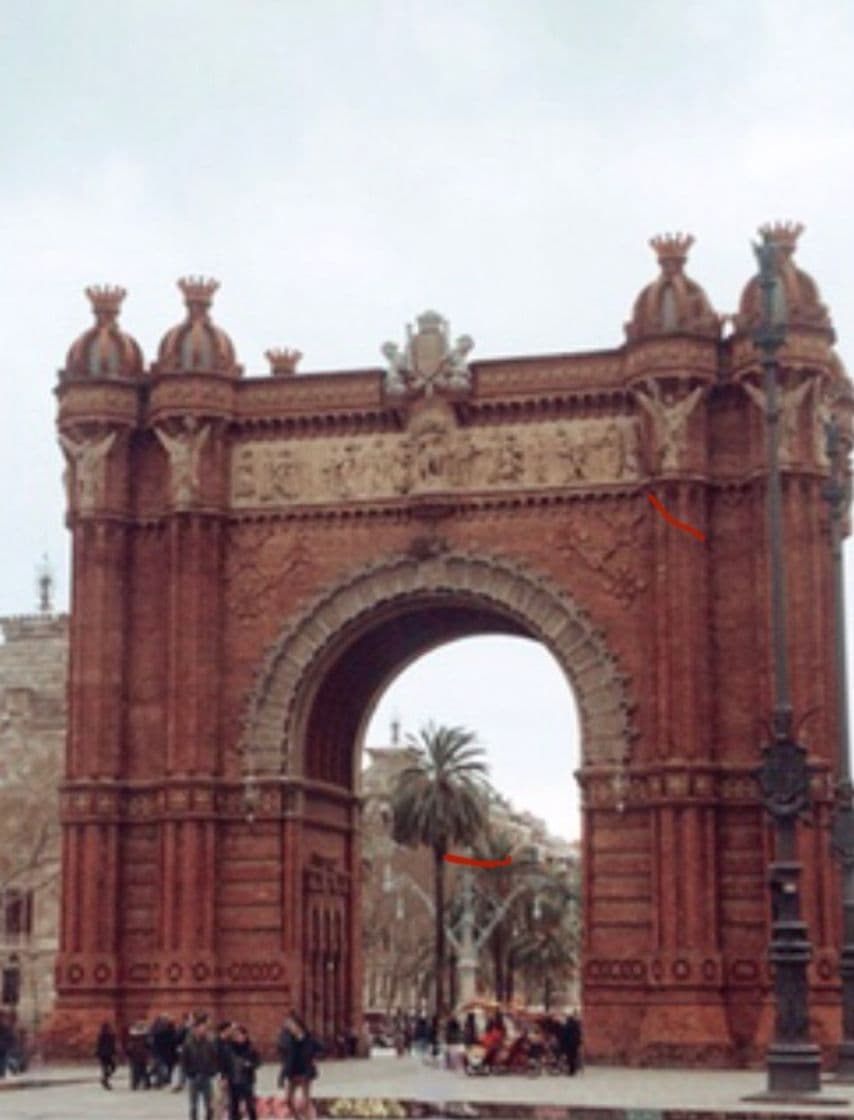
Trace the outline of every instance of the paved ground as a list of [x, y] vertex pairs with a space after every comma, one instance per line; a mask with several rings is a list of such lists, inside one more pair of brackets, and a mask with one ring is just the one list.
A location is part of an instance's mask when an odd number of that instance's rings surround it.
[[[539, 1120], [557, 1120], [557, 1113], [542, 1106], [568, 1107], [570, 1120], [576, 1115], [595, 1120], [597, 1109], [602, 1120], [626, 1117], [632, 1120], [692, 1120], [702, 1114], [759, 1113], [772, 1116], [793, 1115], [854, 1116], [854, 1087], [827, 1087], [822, 1095], [846, 1104], [792, 1106], [746, 1103], [743, 1098], [764, 1088], [764, 1074], [757, 1072], [706, 1072], [590, 1067], [574, 1078], [509, 1076], [476, 1078], [427, 1067], [414, 1059], [380, 1055], [368, 1061], [323, 1062], [316, 1095], [323, 1098], [419, 1100], [433, 1103], [428, 1110], [436, 1115], [454, 1108], [450, 1102], [512, 1102], [524, 1116], [526, 1105], [538, 1105]], [[32, 1070], [26, 1079], [10, 1079], [0, 1092], [0, 1120], [183, 1120], [187, 1115], [186, 1098], [168, 1091], [129, 1092], [126, 1068], [120, 1069], [112, 1094], [101, 1090], [93, 1071], [77, 1067], [54, 1067]], [[259, 1096], [275, 1094], [275, 1067], [266, 1066], [261, 1069]], [[352, 1115], [360, 1109], [338, 1105], [338, 1116]]]

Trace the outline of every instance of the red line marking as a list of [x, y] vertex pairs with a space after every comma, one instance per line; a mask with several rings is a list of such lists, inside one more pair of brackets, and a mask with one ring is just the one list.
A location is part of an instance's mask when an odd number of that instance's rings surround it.
[[705, 541], [706, 535], [700, 530], [678, 519], [667, 511], [667, 510], [651, 491], [647, 496], [649, 501], [660, 514], [671, 524], [683, 531], [692, 535], [701, 541]]
[[444, 856], [445, 861], [463, 865], [490, 868], [506, 866], [512, 863], [512, 857], [508, 857], [502, 860], [480, 860], [454, 854], [447, 853]]

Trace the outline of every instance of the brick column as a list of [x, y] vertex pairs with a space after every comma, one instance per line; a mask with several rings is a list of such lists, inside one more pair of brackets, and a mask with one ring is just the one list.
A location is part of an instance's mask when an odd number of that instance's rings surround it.
[[[129, 430], [136, 410], [136, 390], [130, 385], [112, 386], [109, 396], [98, 387], [72, 385], [61, 394], [60, 431], [69, 466], [69, 507], [67, 520], [72, 532], [72, 608], [69, 629], [68, 717], [65, 776], [61, 799], [63, 866], [62, 919], [56, 972], [58, 1003], [49, 1031], [60, 1048], [80, 1048], [79, 1034], [94, 1034], [100, 1021], [119, 1017], [118, 993], [121, 981], [118, 948], [120, 785], [122, 779], [126, 687], [129, 518]], [[97, 412], [108, 401], [111, 421], [106, 423]], [[123, 403], [127, 416], [115, 415]]]
[[223, 525], [218, 515], [174, 510], [168, 524], [169, 566], [164, 590], [168, 597], [167, 647], [165, 653], [168, 664], [165, 815], [163, 822], [163, 865], [161, 879], [161, 949], [165, 966], [180, 964], [182, 977], [191, 977], [194, 987], [201, 987], [194, 997], [212, 1005], [216, 950], [215, 939], [216, 843], [213, 785], [222, 771], [219, 719], [222, 559]]

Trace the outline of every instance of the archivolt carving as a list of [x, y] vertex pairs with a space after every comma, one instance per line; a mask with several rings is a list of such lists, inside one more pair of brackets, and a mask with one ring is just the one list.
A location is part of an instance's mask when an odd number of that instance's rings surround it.
[[490, 608], [517, 622], [550, 649], [573, 684], [581, 718], [583, 763], [592, 766], [623, 764], [627, 761], [631, 742], [636, 733], [631, 725], [627, 677], [621, 672], [602, 635], [575, 601], [554, 583], [504, 559], [475, 557], [464, 553], [446, 553], [425, 557], [406, 555], [360, 569], [316, 599], [284, 631], [266, 656], [248, 700], [240, 748], [247, 773], [279, 773], [294, 764], [298, 701], [323, 656], [333, 650], [338, 636], [346, 630], [349, 635], [370, 624], [378, 610], [438, 595], [475, 606]]

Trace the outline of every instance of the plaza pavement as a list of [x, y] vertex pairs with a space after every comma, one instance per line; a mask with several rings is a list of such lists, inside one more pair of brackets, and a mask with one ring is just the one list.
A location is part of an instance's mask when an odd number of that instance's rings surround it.
[[[746, 1103], [743, 1098], [763, 1090], [765, 1079], [762, 1071], [729, 1071], [642, 1070], [591, 1066], [576, 1076], [508, 1076], [475, 1078], [426, 1066], [416, 1059], [380, 1054], [367, 1061], [323, 1061], [316, 1091], [322, 1116], [402, 1116], [398, 1101], [421, 1101], [420, 1115], [466, 1117], [489, 1115], [507, 1120], [532, 1116], [536, 1120], [705, 1120], [712, 1117], [783, 1116], [838, 1118], [854, 1116], [854, 1086], [827, 1085], [821, 1096], [841, 1103], [790, 1105]], [[62, 1067], [34, 1068], [24, 1077], [0, 1082], [0, 1120], [186, 1120], [186, 1097], [167, 1090], [129, 1092], [126, 1067], [121, 1067], [109, 1094], [100, 1087], [94, 1067]], [[259, 1098], [275, 1095], [276, 1067], [270, 1063], [260, 1070]], [[381, 1110], [378, 1097], [387, 1101]], [[259, 1115], [272, 1115], [264, 1108]]]

